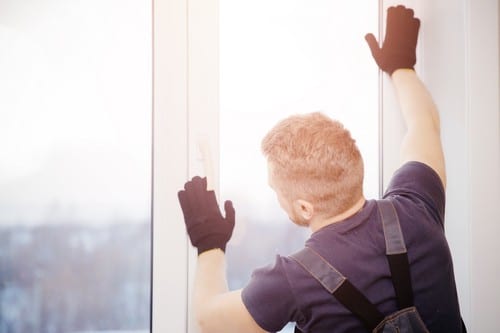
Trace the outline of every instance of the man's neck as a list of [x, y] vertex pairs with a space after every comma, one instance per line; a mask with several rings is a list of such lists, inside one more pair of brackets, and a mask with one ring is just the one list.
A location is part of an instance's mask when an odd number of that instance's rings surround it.
[[313, 233], [326, 226], [335, 223], [342, 221], [352, 216], [362, 209], [366, 201], [363, 195], [353, 206], [342, 213], [333, 217], [325, 218], [319, 218], [310, 222], [309, 227]]

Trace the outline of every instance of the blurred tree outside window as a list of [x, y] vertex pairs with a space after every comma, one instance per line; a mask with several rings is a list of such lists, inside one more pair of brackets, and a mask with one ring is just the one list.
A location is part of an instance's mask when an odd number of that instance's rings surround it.
[[2, 0], [0, 15], [0, 139], [0, 333], [150, 332], [151, 266], [151, 121], [152, 115], [151, 2], [111, 0], [66, 1], [56, 0], [25, 1]]

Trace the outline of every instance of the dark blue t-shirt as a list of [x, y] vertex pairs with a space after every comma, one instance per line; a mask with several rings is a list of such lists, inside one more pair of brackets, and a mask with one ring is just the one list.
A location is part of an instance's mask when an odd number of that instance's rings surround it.
[[[445, 195], [443, 186], [437, 174], [427, 165], [417, 162], [408, 162], [394, 174], [384, 197], [391, 200], [398, 214], [409, 257], [415, 305], [430, 332], [461, 332], [461, 323], [452, 260], [444, 232]], [[242, 300], [255, 321], [264, 329], [271, 332], [279, 331], [289, 322], [296, 322], [304, 333], [341, 332], [367, 332], [360, 321], [320, 285], [315, 279], [293, 260], [285, 256], [277, 256], [274, 264], [255, 270], [250, 281], [242, 292]], [[325, 258], [344, 275], [374, 303], [380, 311], [386, 315], [398, 310], [385, 252], [385, 242], [379, 214], [374, 200], [368, 200], [358, 213], [343, 221], [326, 226], [312, 234], [305, 244]]]

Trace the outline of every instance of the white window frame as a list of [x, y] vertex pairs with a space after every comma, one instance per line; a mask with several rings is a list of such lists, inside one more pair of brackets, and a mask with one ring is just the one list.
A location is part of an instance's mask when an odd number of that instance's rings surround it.
[[[499, 10], [498, 2], [487, 0], [445, 0], [437, 2], [423, 2], [414, 0], [401, 2], [415, 9], [423, 21], [419, 45], [417, 70], [430, 89], [440, 109], [442, 124], [442, 134], [448, 169], [447, 232], [454, 259], [462, 313], [470, 331], [491, 331], [500, 326], [500, 320], [495, 312], [500, 308], [500, 300], [494, 292], [500, 273], [500, 265], [490, 254], [500, 252], [500, 246], [494, 237], [500, 233], [500, 155], [499, 82]], [[188, 315], [190, 287], [195, 255], [186, 236], [182, 216], [176, 193], [190, 176], [204, 173], [197, 145], [200, 138], [211, 145], [215, 174], [215, 184], [218, 184], [218, 9], [218, 0], [153, 0], [154, 34], [154, 125], [153, 227], [154, 231], [152, 332], [196, 332]], [[381, 175], [384, 188], [399, 163], [399, 151], [390, 143], [402, 138], [404, 128], [390, 83], [386, 76], [382, 76], [380, 105], [382, 133]], [[451, 38], [437, 41], [432, 37], [441, 32], [444, 36], [449, 29], [463, 29], [463, 38]], [[384, 9], [402, 1], [379, 1]], [[438, 61], [445, 51], [449, 57], [445, 67]]]

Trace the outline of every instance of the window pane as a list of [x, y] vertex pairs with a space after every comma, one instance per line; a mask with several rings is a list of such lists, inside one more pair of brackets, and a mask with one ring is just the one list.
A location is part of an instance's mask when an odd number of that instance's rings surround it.
[[151, 3], [142, 1], [104, 0], [70, 1], [55, 0], [25, 1], [2, 1], [0, 33], [0, 154], [0, 333], [53, 333], [114, 331], [119, 332], [149, 332], [150, 325], [151, 143]]
[[377, 32], [378, 3], [366, 1], [361, 7], [359, 2], [317, 1], [313, 3], [304, 0], [258, 1], [220, 0], [220, 81], [221, 198], [233, 199], [237, 214], [237, 224], [228, 252], [228, 271], [230, 288], [240, 288], [246, 284], [253, 269], [273, 261], [276, 253], [287, 254], [301, 247], [309, 232], [292, 224], [279, 206], [274, 193], [267, 185], [267, 164], [260, 151], [260, 141], [276, 122], [292, 114], [321, 111], [344, 123], [357, 142], [365, 160], [365, 197], [378, 197], [378, 72], [364, 39], [366, 32]]

